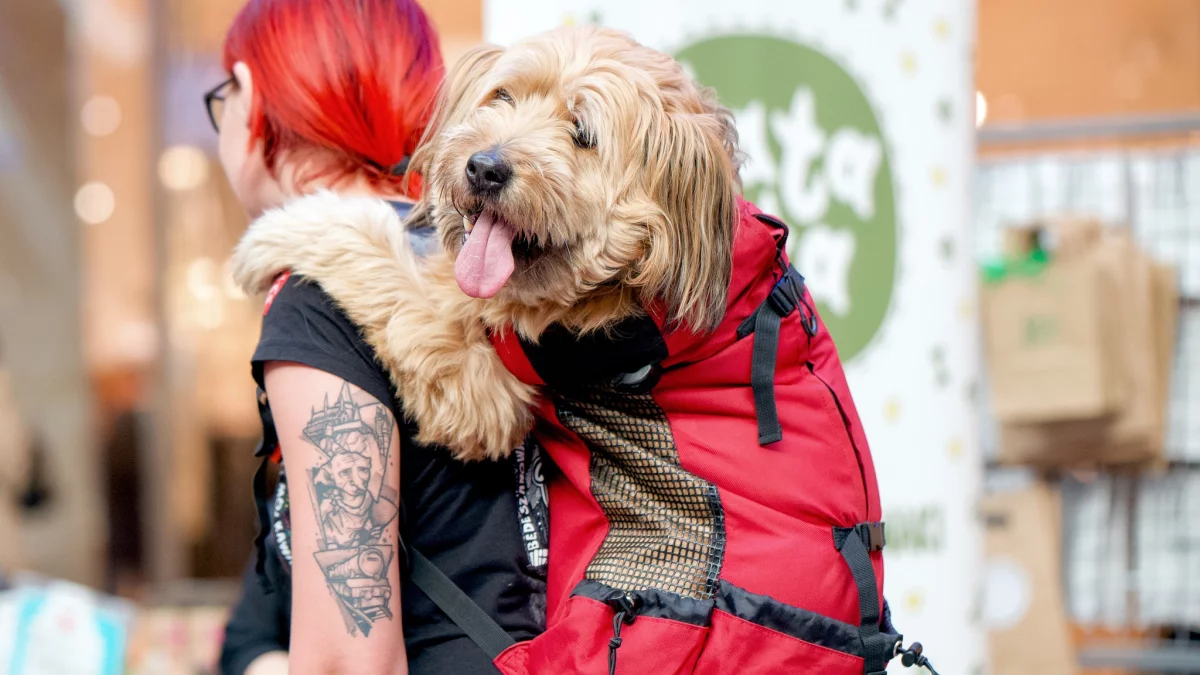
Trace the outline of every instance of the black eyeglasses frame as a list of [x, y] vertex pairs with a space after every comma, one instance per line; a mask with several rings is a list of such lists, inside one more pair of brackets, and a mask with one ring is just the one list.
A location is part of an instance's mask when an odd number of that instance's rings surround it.
[[208, 91], [204, 95], [205, 107], [209, 118], [214, 130], [219, 133], [220, 129], [213, 107], [215, 101], [225, 102], [227, 88], [235, 84], [237, 79], [232, 76]]

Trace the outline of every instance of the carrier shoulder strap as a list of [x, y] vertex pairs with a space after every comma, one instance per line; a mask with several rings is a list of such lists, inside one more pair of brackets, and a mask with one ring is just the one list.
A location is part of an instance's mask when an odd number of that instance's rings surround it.
[[420, 552], [414, 549], [409, 549], [411, 563], [410, 580], [435, 604], [474, 642], [483, 650], [490, 660], [494, 660], [506, 649], [516, 643], [514, 639], [458, 586]]

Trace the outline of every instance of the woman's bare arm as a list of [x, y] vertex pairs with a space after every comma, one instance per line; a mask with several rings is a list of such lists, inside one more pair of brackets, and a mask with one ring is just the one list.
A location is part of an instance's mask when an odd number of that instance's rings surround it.
[[293, 608], [289, 664], [291, 675], [353, 673], [357, 675], [407, 675], [407, 663], [400, 623], [398, 522], [399, 476], [399, 435], [390, 409], [364, 391], [327, 372], [290, 362], [269, 362], [265, 369], [266, 389], [281, 446], [291, 494]]

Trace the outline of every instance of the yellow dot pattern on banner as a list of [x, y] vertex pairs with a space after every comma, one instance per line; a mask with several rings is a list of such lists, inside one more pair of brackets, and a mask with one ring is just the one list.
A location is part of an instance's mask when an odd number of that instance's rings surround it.
[[907, 610], [911, 613], [915, 614], [920, 612], [924, 604], [924, 597], [922, 592], [915, 590], [908, 592], [905, 596], [905, 605]]
[[962, 440], [958, 438], [955, 438], [950, 441], [947, 448], [947, 452], [951, 460], [957, 460], [961, 458], [964, 452], [964, 444]]
[[931, 179], [935, 187], [940, 187], [944, 185], [946, 181], [946, 171], [940, 167], [932, 169], [931, 175]]
[[934, 25], [934, 33], [937, 38], [942, 39], [948, 38], [950, 30], [949, 22], [944, 19], [938, 19]]
[[961, 319], [972, 319], [974, 316], [974, 304], [969, 299], [964, 299], [959, 303], [958, 312]]
[[884, 412], [886, 420], [890, 423], [894, 423], [898, 421], [900, 416], [900, 402], [896, 399], [892, 398], [886, 403]]
[[901, 57], [901, 65], [904, 71], [909, 74], [912, 74], [916, 72], [917, 62], [915, 55], [911, 52], [904, 52]]

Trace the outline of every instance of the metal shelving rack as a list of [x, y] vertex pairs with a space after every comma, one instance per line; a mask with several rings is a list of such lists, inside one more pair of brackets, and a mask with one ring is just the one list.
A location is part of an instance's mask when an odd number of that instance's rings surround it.
[[[1150, 255], [1178, 266], [1180, 277], [1180, 317], [1168, 415], [1168, 471], [1162, 476], [1104, 475], [1090, 485], [1064, 479], [1064, 538], [1077, 537], [1064, 543], [1063, 575], [1068, 604], [1076, 618], [1115, 627], [1173, 627], [1178, 638], [1085, 648], [1078, 657], [1082, 668], [1116, 668], [1139, 673], [1200, 673], [1200, 641], [1190, 639], [1200, 627], [1200, 530], [1192, 524], [1200, 521], [1200, 142], [1200, 113], [1146, 117], [1056, 121], [1020, 126], [992, 126], [979, 130], [978, 142], [989, 149], [1044, 144], [1062, 145], [1093, 139], [1117, 139], [1117, 147], [1109, 150], [1024, 152], [980, 159], [976, 175], [975, 220], [979, 256], [995, 253], [1002, 227], [1057, 213], [1089, 214], [1130, 229]], [[1143, 150], [1120, 143], [1149, 138], [1165, 140]], [[985, 434], [984, 449], [994, 448], [994, 439]], [[1093, 500], [1092, 509], [1083, 509], [1084, 498]]]

